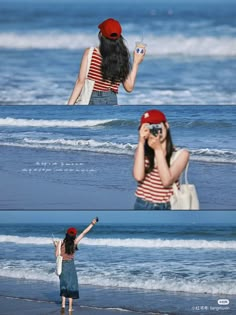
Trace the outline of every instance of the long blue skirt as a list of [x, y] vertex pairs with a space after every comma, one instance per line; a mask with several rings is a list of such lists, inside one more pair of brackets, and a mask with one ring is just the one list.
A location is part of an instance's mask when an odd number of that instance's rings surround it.
[[67, 261], [63, 261], [62, 264], [62, 272], [60, 276], [59, 275], [60, 283], [60, 296], [63, 296], [69, 298], [77, 299], [79, 298], [78, 281], [77, 275], [75, 267], [74, 260], [71, 260]]

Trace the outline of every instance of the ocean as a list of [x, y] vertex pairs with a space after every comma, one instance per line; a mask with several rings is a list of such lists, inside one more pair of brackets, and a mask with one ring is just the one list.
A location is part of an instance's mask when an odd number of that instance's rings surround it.
[[[84, 306], [138, 311], [142, 314], [154, 314], [158, 312], [165, 314], [185, 315], [194, 314], [217, 314], [212, 310], [221, 307], [218, 303], [218, 299], [228, 299], [230, 303], [220, 314], [233, 315], [236, 310], [236, 264], [235, 260], [236, 246], [235, 236], [236, 232], [235, 225], [188, 225], [132, 224], [104, 224], [100, 222], [80, 243], [75, 261], [80, 287], [80, 296], [79, 305]], [[2, 249], [0, 253], [0, 274], [1, 280], [0, 295], [29, 299], [59, 302], [59, 281], [55, 273], [55, 265], [54, 248], [52, 244], [52, 232], [56, 239], [63, 239], [67, 226], [60, 224], [1, 224], [0, 242]], [[78, 227], [81, 232], [87, 226], [79, 222], [79, 213], [75, 213], [72, 225]]]
[[223, 104], [236, 104], [235, 80], [236, 64], [236, 8], [234, 0], [189, 0], [148, 0], [144, 1], [136, 0], [119, 0], [112, 1], [112, 6], [108, 0], [100, 0], [97, 6], [97, 0], [82, 1], [70, 0], [1, 0], [0, 5], [0, 57], [2, 61], [0, 65], [0, 105], [66, 104], [71, 93], [78, 73], [82, 55], [85, 48], [98, 45], [98, 24], [107, 18], [112, 17], [119, 20], [123, 29], [123, 34], [131, 54], [137, 41], [142, 39], [147, 45], [147, 53], [144, 61], [140, 66], [134, 93], [128, 94], [120, 87], [119, 104], [124, 105], [166, 104], [189, 105], [208, 104], [212, 105]]
[[[170, 125], [173, 142], [177, 148], [187, 148], [190, 152], [190, 163], [188, 175], [189, 182], [195, 184], [199, 194], [201, 209], [236, 209], [236, 198], [232, 193], [235, 189], [236, 167], [236, 150], [234, 136], [236, 132], [236, 106], [155, 106], [150, 107], [142, 106], [115, 106], [111, 107], [99, 106], [95, 110], [91, 107], [43, 106], [0, 106], [0, 169], [2, 176], [1, 187], [2, 193], [0, 204], [1, 209], [56, 209], [64, 207], [66, 209], [133, 209], [134, 197], [136, 183], [132, 175], [133, 158], [138, 139], [138, 129], [140, 117], [147, 109], [157, 108], [163, 111], [166, 115]], [[93, 196], [97, 193], [96, 198], [100, 198], [95, 202]], [[66, 195], [66, 190], [70, 191], [71, 195]]]

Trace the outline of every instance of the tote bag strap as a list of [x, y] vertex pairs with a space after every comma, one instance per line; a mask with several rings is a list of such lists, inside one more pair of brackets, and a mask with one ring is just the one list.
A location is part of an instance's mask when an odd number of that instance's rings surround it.
[[58, 255], [61, 256], [61, 241], [58, 242], [59, 245], [57, 246], [59, 246], [58, 251]]
[[188, 175], [187, 177], [188, 173], [189, 162], [188, 162], [185, 168], [185, 178], [184, 176], [185, 180], [185, 184], [189, 185], [187, 184], [189, 184], [188, 181]]
[[[181, 149], [176, 152], [175, 153], [173, 157], [171, 158], [170, 165], [172, 165], [174, 161], [178, 158], [181, 153], [182, 153], [183, 149]], [[185, 182], [183, 183], [188, 184], [188, 176], [187, 178], [188, 172], [189, 162], [188, 162], [185, 168], [184, 173], [184, 180]], [[180, 176], [180, 186], [182, 183], [183, 171]], [[175, 183], [172, 185], [176, 185]]]
[[90, 47], [88, 54], [87, 66], [86, 73], [86, 79], [88, 76], [89, 71], [92, 58], [93, 50], [94, 52], [94, 47]]

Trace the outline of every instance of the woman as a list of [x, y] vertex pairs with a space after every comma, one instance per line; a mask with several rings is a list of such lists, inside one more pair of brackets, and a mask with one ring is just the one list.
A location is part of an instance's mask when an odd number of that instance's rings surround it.
[[[134, 57], [132, 69], [130, 63], [130, 55], [123, 38], [121, 34], [122, 30], [120, 23], [112, 18], [109, 18], [101, 23], [98, 27], [100, 31], [98, 36], [101, 44], [93, 50], [90, 68], [88, 74], [88, 79], [95, 81], [92, 94], [89, 105], [118, 105], [117, 96], [120, 83], [122, 83], [124, 88], [128, 93], [133, 91], [139, 64], [143, 61], [145, 53], [145, 48], [142, 53], [134, 51]], [[73, 90], [68, 102], [68, 105], [74, 105], [80, 94], [86, 78], [87, 62], [88, 60], [89, 48], [85, 50], [80, 67], [80, 71]]]
[[72, 227], [67, 230], [65, 237], [62, 243], [60, 242], [54, 242], [56, 249], [55, 255], [58, 256], [60, 251], [59, 247], [61, 244], [61, 256], [63, 257], [62, 266], [62, 272], [60, 276], [59, 275], [60, 281], [60, 296], [62, 296], [62, 313], [65, 309], [66, 299], [67, 297], [69, 300], [69, 312], [73, 311], [72, 307], [73, 299], [78, 299], [79, 297], [78, 284], [78, 280], [76, 271], [74, 263], [74, 258], [75, 252], [78, 248], [76, 247], [81, 240], [92, 228], [97, 222], [99, 218], [95, 218], [88, 226], [80, 235], [76, 237], [77, 233], [76, 229]]
[[151, 210], [171, 210], [170, 198], [173, 194], [172, 184], [175, 183], [179, 185], [178, 180], [180, 176], [187, 164], [189, 159], [189, 152], [186, 150], [182, 150], [178, 157], [171, 163], [171, 159], [175, 150], [172, 141], [168, 122], [164, 113], [158, 110], [149, 110], [142, 115], [139, 130], [139, 142], [136, 150], [133, 171], [134, 178], [138, 181], [138, 186], [135, 194], [137, 198], [135, 204], [134, 209], [138, 210], [142, 210], [146, 209]]

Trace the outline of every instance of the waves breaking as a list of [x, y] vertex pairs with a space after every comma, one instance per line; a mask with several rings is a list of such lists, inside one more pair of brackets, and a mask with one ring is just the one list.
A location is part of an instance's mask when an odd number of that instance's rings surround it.
[[[236, 57], [236, 39], [233, 37], [224, 35], [216, 37], [212, 36], [201, 36], [197, 37], [191, 36], [187, 37], [180, 34], [169, 36], [157, 36], [149, 34], [145, 38], [145, 40], [148, 44], [148, 52], [151, 57], [170, 56], [196, 56], [219, 57]], [[85, 33], [79, 33], [75, 34], [49, 31], [50, 32], [45, 33], [36, 32], [28, 33], [4, 32], [0, 33], [0, 48], [11, 49], [54, 49], [77, 50], [84, 49], [91, 46], [96, 46], [96, 38], [92, 35]], [[130, 45], [129, 49], [133, 49], [133, 44], [136, 40], [136, 37], [132, 35], [127, 35], [127, 40]]]
[[[180, 248], [203, 249], [207, 249], [236, 250], [236, 241], [224, 241], [212, 240], [212, 241], [192, 239], [170, 239], [172, 240], [164, 239], [150, 239], [128, 238], [124, 239], [118, 238], [94, 238], [96, 239], [88, 238], [84, 238], [80, 243], [87, 246], [106, 246], [111, 247], [152, 248], [171, 248], [176, 249]], [[52, 239], [47, 237], [25, 237], [5, 235], [0, 235], [0, 243], [4, 243], [9, 242], [17, 244], [34, 245], [52, 245]]]
[[31, 119], [17, 119], [9, 117], [5, 118], [0, 118], [0, 126], [4, 126], [23, 127], [29, 127], [50, 128], [58, 127], [73, 128], [78, 128], [93, 127], [102, 125], [106, 125], [106, 124], [116, 120], [117, 119], [108, 120], [110, 119], [102, 120], [51, 120], [37, 119], [39, 120]]

